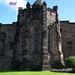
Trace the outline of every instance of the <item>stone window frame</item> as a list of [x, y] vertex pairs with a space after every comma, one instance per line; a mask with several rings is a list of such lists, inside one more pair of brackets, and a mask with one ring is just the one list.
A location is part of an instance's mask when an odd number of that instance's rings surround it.
[[39, 44], [39, 28], [37, 27], [35, 28], [34, 29], [34, 53], [39, 53], [38, 49], [39, 45], [38, 42]]
[[48, 29], [48, 51], [50, 54], [50, 29]]
[[25, 46], [25, 36], [26, 38], [25, 34], [26, 36], [25, 32], [25, 28], [23, 28], [22, 31], [22, 51], [24, 46]]
[[[51, 31], [54, 33], [57, 31], [55, 27], [52, 25], [48, 25], [48, 30], [47, 28], [48, 32], [48, 52], [53, 55], [54, 55], [54, 48], [51, 48], [51, 44], [53, 44], [54, 47], [54, 44], [52, 40], [51, 40], [53, 35], [54, 37], [54, 34], [51, 34]], [[55, 38], [56, 37], [53, 38], [54, 40]]]

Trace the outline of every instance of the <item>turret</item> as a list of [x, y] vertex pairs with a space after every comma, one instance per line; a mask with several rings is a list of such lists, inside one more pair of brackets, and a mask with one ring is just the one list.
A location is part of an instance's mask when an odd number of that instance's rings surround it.
[[44, 0], [43, 5], [46, 6], [47, 6], [46, 2]]
[[35, 8], [41, 7], [42, 3], [41, 0], [37, 0], [33, 5], [33, 8], [37, 7]]
[[59, 19], [58, 16], [58, 6], [54, 6], [53, 9], [55, 12], [56, 10], [56, 21], [58, 24]]
[[28, 2], [26, 6], [27, 10], [28, 9], [32, 8], [31, 4]]
[[43, 9], [45, 9], [47, 5], [45, 1], [44, 1], [42, 5]]

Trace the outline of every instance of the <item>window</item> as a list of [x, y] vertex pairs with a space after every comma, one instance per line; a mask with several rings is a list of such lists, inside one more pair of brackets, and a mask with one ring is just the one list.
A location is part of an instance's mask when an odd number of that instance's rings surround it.
[[27, 37], [27, 34], [25, 34], [25, 31], [23, 27], [22, 34], [22, 49], [25, 45], [25, 37]]
[[48, 51], [50, 54], [50, 29], [48, 29]]
[[62, 32], [62, 29], [60, 27], [60, 32]]
[[34, 35], [34, 53], [38, 53], [38, 36], [39, 38], [38, 32], [38, 28], [35, 28], [34, 33], [35, 37]]
[[73, 42], [72, 41], [68, 41], [67, 44], [68, 56], [71, 56], [72, 54], [72, 44]]
[[67, 48], [68, 50], [72, 50], [72, 41], [68, 41], [67, 44]]

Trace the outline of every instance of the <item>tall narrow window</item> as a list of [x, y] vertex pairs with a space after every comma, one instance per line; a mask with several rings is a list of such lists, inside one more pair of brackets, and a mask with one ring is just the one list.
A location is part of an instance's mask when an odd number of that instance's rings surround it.
[[23, 44], [24, 46], [23, 41], [23, 28], [22, 31], [22, 52], [23, 50]]
[[50, 47], [50, 38], [51, 40], [50, 35], [50, 29], [48, 29], [48, 53], [53, 54]]
[[26, 34], [25, 33], [25, 29], [23, 27], [22, 32], [22, 48], [23, 54], [27, 54], [26, 50], [25, 49], [25, 40]]
[[50, 54], [50, 29], [48, 29], [48, 51]]
[[38, 30], [39, 32], [38, 28], [35, 28], [34, 33], [35, 37], [34, 38], [34, 53], [38, 53], [38, 38], [39, 40], [38, 35]]

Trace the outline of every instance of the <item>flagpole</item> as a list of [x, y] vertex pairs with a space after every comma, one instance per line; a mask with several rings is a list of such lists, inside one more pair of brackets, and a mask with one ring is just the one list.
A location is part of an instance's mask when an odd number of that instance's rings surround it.
[[17, 20], [17, 0], [16, 2], [16, 22]]
[[9, 2], [9, 5], [16, 5], [16, 19], [15, 19], [17, 22], [17, 1], [15, 2]]

